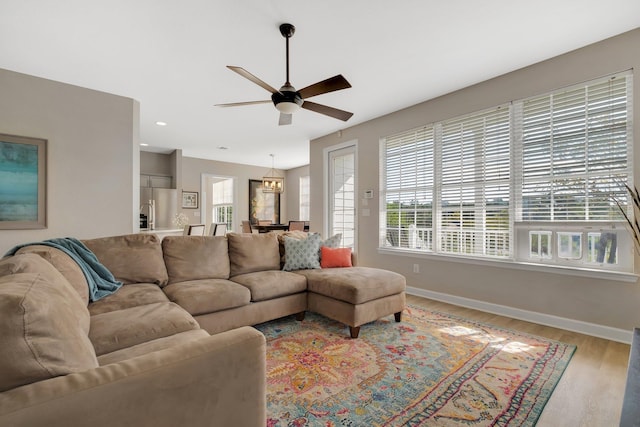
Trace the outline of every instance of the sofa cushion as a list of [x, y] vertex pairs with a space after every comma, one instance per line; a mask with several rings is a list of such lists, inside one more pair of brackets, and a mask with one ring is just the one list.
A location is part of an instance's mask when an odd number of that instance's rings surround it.
[[320, 268], [319, 258], [319, 254], [321, 239], [318, 234], [312, 234], [306, 239], [301, 240], [285, 237], [285, 264], [282, 270], [289, 271], [304, 269], [313, 269]]
[[191, 341], [211, 336], [203, 329], [195, 329], [146, 342], [105, 354], [98, 357], [98, 362], [100, 366], [118, 362], [167, 348], [185, 344]]
[[72, 311], [84, 333], [88, 334], [90, 325], [89, 314], [86, 304], [68, 281], [55, 267], [40, 256], [34, 253], [25, 253], [4, 259], [0, 261], [0, 276], [21, 273], [39, 273], [49, 282], [54, 285], [64, 294], [68, 304]]
[[223, 236], [166, 236], [162, 242], [163, 255], [169, 278], [170, 283], [201, 279], [228, 279], [230, 272], [227, 237]]
[[138, 284], [131, 284], [120, 288], [114, 293], [89, 304], [88, 308], [91, 315], [95, 315], [129, 308], [142, 305], [166, 302], [170, 301], [157, 284], [141, 283]]
[[322, 245], [321, 250], [321, 255], [320, 260], [321, 268], [329, 268], [352, 267], [351, 256], [351, 248], [330, 248]]
[[404, 292], [406, 287], [405, 277], [397, 273], [385, 270], [367, 267], [350, 267], [346, 268], [334, 269], [300, 270], [295, 273], [306, 276], [308, 291], [316, 293], [353, 304], [359, 304], [387, 296]]
[[251, 301], [256, 302], [293, 294], [306, 291], [307, 287], [307, 281], [305, 277], [297, 274], [284, 271], [273, 270], [245, 274], [234, 276], [232, 280], [248, 288], [251, 293]]
[[230, 275], [232, 277], [236, 275], [266, 270], [280, 270], [280, 264], [278, 242], [276, 234], [270, 233], [255, 234], [251, 233], [229, 233], [227, 236], [229, 245]]
[[58, 283], [54, 283], [47, 279], [45, 274], [37, 273], [19, 273], [0, 277], [0, 311], [2, 318], [0, 325], [0, 334], [2, 341], [0, 348], [0, 392], [23, 385], [63, 375], [95, 368], [99, 365], [94, 350], [76, 315], [77, 303], [69, 298], [69, 291], [65, 291]]
[[132, 234], [128, 235], [83, 240], [83, 243], [95, 254], [98, 259], [117, 279], [125, 284], [138, 283], [153, 283], [163, 286], [167, 284], [168, 277], [164, 262], [160, 240], [155, 234]]
[[251, 296], [249, 291], [246, 287], [225, 279], [201, 279], [203, 280], [189, 281], [171, 284], [167, 286], [163, 289], [170, 300], [178, 304], [193, 315], [198, 315], [210, 313], [246, 305], [250, 303]]
[[79, 265], [68, 255], [60, 249], [49, 246], [41, 245], [29, 245], [21, 248], [16, 252], [16, 255], [20, 254], [33, 253], [38, 255], [47, 261], [57, 269], [69, 282], [77, 292], [86, 306], [89, 302], [89, 286], [85, 276]]
[[171, 302], [150, 304], [95, 315], [91, 317], [91, 326], [89, 337], [94, 346], [97, 356], [142, 343], [193, 329], [199, 329], [198, 323], [182, 308]]

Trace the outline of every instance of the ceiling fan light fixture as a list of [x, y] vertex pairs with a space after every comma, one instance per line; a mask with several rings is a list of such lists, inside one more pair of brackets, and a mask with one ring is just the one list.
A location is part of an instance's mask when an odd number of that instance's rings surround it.
[[279, 111], [284, 114], [291, 114], [299, 110], [300, 109], [300, 105], [294, 102], [287, 101], [283, 101], [275, 105], [278, 111]]
[[304, 101], [297, 91], [290, 85], [286, 84], [281, 87], [280, 91], [272, 94], [272, 100], [275, 106], [278, 111], [284, 114], [291, 114], [299, 110], [302, 105]]

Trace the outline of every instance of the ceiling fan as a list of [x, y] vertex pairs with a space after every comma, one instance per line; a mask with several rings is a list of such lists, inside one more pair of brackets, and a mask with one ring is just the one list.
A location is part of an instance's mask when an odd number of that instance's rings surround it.
[[265, 89], [271, 93], [271, 100], [254, 101], [222, 104], [215, 104], [220, 107], [231, 107], [267, 103], [272, 102], [276, 108], [280, 112], [279, 125], [288, 125], [292, 123], [292, 114], [301, 107], [305, 109], [329, 116], [346, 122], [353, 114], [353, 113], [305, 100], [311, 97], [351, 87], [350, 83], [341, 75], [337, 75], [299, 90], [294, 89], [289, 80], [289, 38], [293, 36], [295, 28], [292, 24], [284, 23], [279, 28], [282, 35], [286, 40], [286, 81], [281, 88], [277, 90], [241, 67], [233, 66], [226, 67]]

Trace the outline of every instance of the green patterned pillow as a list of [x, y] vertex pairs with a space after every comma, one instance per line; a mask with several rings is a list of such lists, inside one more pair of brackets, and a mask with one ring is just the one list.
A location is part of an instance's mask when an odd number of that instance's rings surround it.
[[285, 236], [285, 264], [282, 270], [289, 271], [307, 269], [319, 269], [320, 267], [318, 252], [321, 244], [321, 237], [317, 234], [312, 234], [306, 239], [300, 240], [288, 237]]
[[340, 247], [340, 245], [342, 238], [342, 233], [339, 233], [335, 235], [328, 238], [322, 242], [321, 241], [321, 246], [323, 246], [334, 249]]
[[337, 234], [328, 238], [320, 243], [320, 247], [318, 250], [318, 257], [320, 261], [321, 259], [321, 247], [323, 246], [334, 249], [340, 247], [340, 245], [342, 238], [342, 233], [337, 233]]

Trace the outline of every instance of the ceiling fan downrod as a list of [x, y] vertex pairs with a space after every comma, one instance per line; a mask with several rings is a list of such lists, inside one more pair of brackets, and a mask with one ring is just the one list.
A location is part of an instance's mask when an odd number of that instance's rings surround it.
[[285, 23], [281, 24], [279, 28], [282, 35], [286, 40], [286, 81], [285, 86], [291, 86], [289, 76], [289, 40], [295, 32], [295, 27], [291, 24]]

